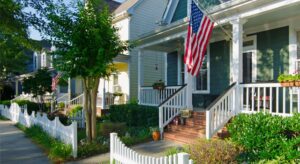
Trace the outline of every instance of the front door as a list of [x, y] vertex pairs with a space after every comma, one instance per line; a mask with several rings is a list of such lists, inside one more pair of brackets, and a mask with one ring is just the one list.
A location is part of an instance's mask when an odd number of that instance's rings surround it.
[[252, 52], [244, 52], [243, 55], [243, 83], [251, 83], [252, 81]]

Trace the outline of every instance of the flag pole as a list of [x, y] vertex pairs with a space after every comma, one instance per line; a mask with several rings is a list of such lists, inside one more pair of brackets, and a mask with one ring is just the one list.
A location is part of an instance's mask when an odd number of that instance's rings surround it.
[[[204, 9], [204, 11], [207, 16], [208, 17], [215, 23], [219, 26], [220, 26], [221, 30], [232, 40], [232, 36], [223, 28], [223, 26], [218, 23], [212, 16], [208, 14], [208, 12], [202, 4], [201, 6], [201, 2], [200, 4], [198, 0], [196, 3], [196, 5], [198, 5], [203, 11]], [[188, 0], [190, 1], [192, 0]]]

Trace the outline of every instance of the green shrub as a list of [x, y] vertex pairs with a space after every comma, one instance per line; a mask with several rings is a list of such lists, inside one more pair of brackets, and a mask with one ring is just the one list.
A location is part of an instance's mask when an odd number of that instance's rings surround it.
[[64, 102], [60, 102], [59, 104], [58, 102], [58, 108], [60, 109], [64, 109], [65, 107], [65, 103]]
[[49, 158], [55, 161], [60, 161], [65, 160], [69, 158], [71, 158], [72, 152], [72, 150], [71, 145], [68, 145], [61, 142], [52, 137], [42, 130], [42, 128], [38, 126], [33, 126], [29, 128], [27, 128], [19, 124], [18, 123], [17, 127], [24, 131], [26, 136], [30, 138], [35, 142], [38, 144], [48, 152], [49, 152], [48, 157], [49, 155]]
[[168, 156], [176, 154], [183, 152], [188, 152], [188, 149], [187, 148], [179, 147], [173, 147], [168, 149], [164, 152], [166, 157], [167, 156]]
[[2, 100], [1, 102], [0, 100], [0, 104], [4, 105], [9, 107], [11, 105], [11, 101], [9, 100]]
[[112, 105], [109, 110], [110, 114], [110, 120], [113, 122], [125, 122], [129, 126], [138, 126], [147, 127], [154, 126], [158, 126], [158, 108], [156, 107], [138, 105], [130, 104], [126, 104], [122, 105]]
[[75, 116], [76, 114], [77, 113], [81, 111], [82, 111], [83, 107], [81, 106], [76, 106], [72, 108], [68, 114], [68, 116]]
[[200, 139], [188, 146], [187, 151], [190, 155], [191, 159], [193, 159], [195, 164], [196, 163], [238, 163], [237, 158], [241, 152], [240, 148], [234, 144], [228, 141], [222, 140], [212, 140]]
[[98, 124], [99, 127], [97, 128], [98, 132], [97, 134], [105, 137], [108, 138], [110, 137], [110, 133], [114, 132], [119, 133], [117, 134], [121, 136], [125, 134], [127, 127], [126, 128], [126, 123], [115, 123], [109, 122], [106, 122]]
[[234, 118], [232, 122], [229, 124], [228, 129], [231, 136], [231, 140], [245, 148], [246, 154], [244, 154], [244, 160], [250, 161], [267, 160], [271, 160], [280, 157], [286, 160], [291, 160], [295, 159], [300, 158], [300, 151], [296, 150], [300, 147], [300, 115], [296, 114], [292, 117], [287, 117], [273, 116], [269, 114], [257, 113], [259, 114], [246, 115], [248, 114], [241, 114]]
[[78, 157], [85, 157], [90, 156], [96, 154], [100, 154], [105, 153], [109, 151], [109, 147], [108, 145], [104, 145], [97, 143], [92, 143], [88, 144], [80, 145], [78, 148]]

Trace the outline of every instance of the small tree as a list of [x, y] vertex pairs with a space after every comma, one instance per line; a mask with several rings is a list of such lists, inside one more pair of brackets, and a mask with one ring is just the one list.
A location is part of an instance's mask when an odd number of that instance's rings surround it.
[[46, 31], [47, 35], [51, 37], [52, 42], [56, 48], [54, 52], [54, 65], [56, 69], [62, 72], [64, 76], [73, 77], [81, 77], [84, 85], [84, 106], [86, 118], [86, 135], [89, 142], [96, 137], [96, 101], [99, 83], [100, 78], [105, 77], [113, 71], [113, 58], [127, 49], [127, 44], [119, 39], [116, 28], [112, 24], [112, 18], [107, 7], [98, 0], [90, 0], [85, 3], [80, 3], [80, 0], [73, 10], [69, 10], [67, 6], [63, 3], [58, 3], [51, 5], [47, 8], [42, 10], [49, 21]]
[[40, 110], [43, 110], [44, 108], [44, 100], [43, 98], [46, 93], [48, 93], [52, 92], [51, 87], [52, 80], [50, 72], [49, 73], [48, 69], [44, 68], [45, 69], [39, 69], [36, 74], [25, 79], [24, 78], [23, 87], [23, 91], [26, 93], [31, 94], [38, 99], [40, 106]]

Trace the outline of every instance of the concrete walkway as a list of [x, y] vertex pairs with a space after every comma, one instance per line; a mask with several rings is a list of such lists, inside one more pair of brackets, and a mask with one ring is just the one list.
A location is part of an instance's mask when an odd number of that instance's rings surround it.
[[10, 121], [6, 121], [0, 120], [0, 164], [33, 164], [37, 163], [40, 164], [44, 164], [51, 163], [51, 162], [43, 152], [42, 149], [37, 146], [29, 139], [25, 137], [24, 133], [20, 130], [14, 126], [14, 124]]
[[[154, 157], [158, 157], [165, 156], [165, 151], [170, 148], [173, 147], [180, 147], [182, 146], [178, 144], [173, 142], [162, 140], [163, 141], [154, 142], [154, 141], [146, 143], [145, 143], [131, 147], [131, 148], [139, 153], [144, 155], [148, 155]], [[109, 162], [109, 153], [105, 153], [107, 154], [103, 154], [96, 156], [90, 157], [82, 160], [70, 162], [70, 164], [108, 164]]]

